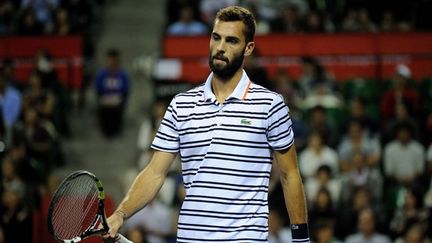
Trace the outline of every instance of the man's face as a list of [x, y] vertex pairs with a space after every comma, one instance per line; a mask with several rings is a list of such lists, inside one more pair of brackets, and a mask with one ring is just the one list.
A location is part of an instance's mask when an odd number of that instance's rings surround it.
[[243, 64], [244, 57], [251, 54], [254, 46], [253, 42], [246, 43], [244, 33], [244, 24], [240, 21], [232, 21], [228, 22], [216, 20], [211, 37], [210, 44], [209, 65], [214, 74], [219, 78], [226, 80], [230, 79], [242, 66]]
[[358, 227], [361, 232], [366, 235], [373, 233], [374, 231], [375, 224], [373, 216], [370, 211], [364, 211], [360, 213], [358, 221]]

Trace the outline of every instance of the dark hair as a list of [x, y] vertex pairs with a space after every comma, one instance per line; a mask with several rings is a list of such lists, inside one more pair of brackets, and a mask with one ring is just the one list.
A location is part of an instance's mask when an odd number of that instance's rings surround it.
[[396, 124], [395, 129], [396, 134], [401, 131], [403, 131], [401, 130], [405, 131], [409, 132], [412, 136], [414, 128], [412, 126], [408, 121], [400, 121]]
[[118, 50], [113, 48], [114, 49], [109, 49], [106, 51], [106, 55], [107, 57], [118, 58], [120, 54]]
[[242, 7], [236, 6], [229, 6], [218, 11], [216, 17], [217, 20], [228, 22], [237, 21], [241, 21], [244, 23], [245, 27], [244, 32], [246, 43], [249, 42], [253, 41], [255, 33], [255, 29], [256, 23], [255, 18], [251, 12], [247, 9]]
[[324, 164], [324, 165], [319, 166], [318, 170], [317, 168], [317, 173], [322, 172], [320, 171], [327, 173], [331, 178], [332, 174], [332, 170], [330, 166]]
[[365, 127], [364, 123], [363, 122], [360, 118], [352, 118], [350, 119], [349, 120], [349, 126], [356, 125], [360, 127], [360, 129], [364, 129]]

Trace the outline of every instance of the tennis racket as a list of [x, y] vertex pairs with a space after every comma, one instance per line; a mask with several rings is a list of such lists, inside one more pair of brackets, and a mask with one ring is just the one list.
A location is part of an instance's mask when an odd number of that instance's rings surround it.
[[[56, 239], [65, 243], [74, 243], [79, 242], [88, 237], [95, 235], [101, 235], [109, 232], [109, 227], [107, 223], [104, 205], [105, 195], [101, 181], [93, 174], [87, 171], [79, 170], [71, 174], [64, 179], [57, 189], [50, 203], [48, 213], [48, 229], [50, 233]], [[120, 235], [115, 242], [120, 243], [133, 243]]]

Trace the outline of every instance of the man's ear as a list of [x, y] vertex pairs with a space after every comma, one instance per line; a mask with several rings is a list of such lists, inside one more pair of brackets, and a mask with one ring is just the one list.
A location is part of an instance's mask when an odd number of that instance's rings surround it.
[[254, 49], [255, 45], [255, 43], [253, 42], [248, 42], [245, 49], [244, 56], [250, 56], [252, 53]]

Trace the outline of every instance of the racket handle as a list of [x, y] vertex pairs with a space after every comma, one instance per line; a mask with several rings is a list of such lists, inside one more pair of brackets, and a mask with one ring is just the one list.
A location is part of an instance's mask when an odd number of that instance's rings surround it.
[[119, 236], [118, 240], [115, 241], [115, 243], [134, 243], [123, 236], [124, 235], [119, 234]]

